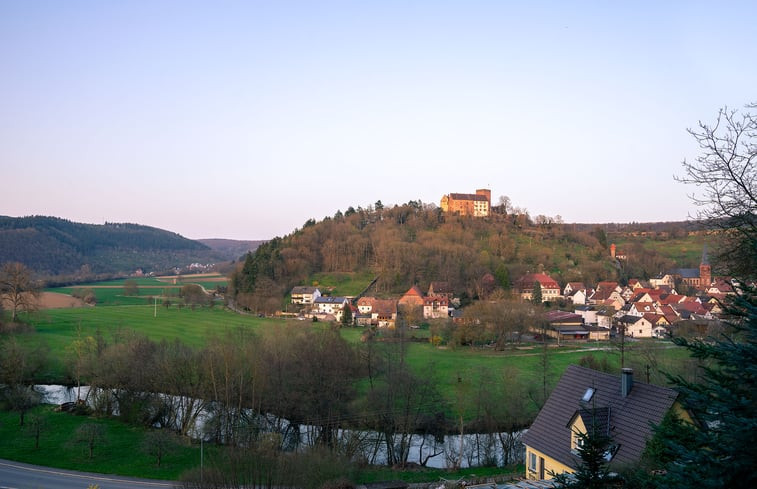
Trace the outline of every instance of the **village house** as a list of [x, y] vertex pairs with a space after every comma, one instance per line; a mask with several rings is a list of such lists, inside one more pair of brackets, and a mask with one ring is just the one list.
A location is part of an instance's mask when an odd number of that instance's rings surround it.
[[471, 194], [451, 193], [442, 197], [440, 204], [442, 211], [446, 213], [456, 213], [463, 216], [486, 217], [490, 215], [491, 209], [491, 191], [487, 189], [477, 189], [475, 194]]
[[423, 311], [423, 315], [424, 319], [437, 319], [448, 318], [450, 312], [449, 301], [446, 296], [433, 296], [424, 298]]
[[654, 302], [644, 302], [640, 301], [631, 304], [631, 306], [628, 311], [628, 314], [640, 317], [647, 313], [657, 313], [659, 312]]
[[580, 463], [577, 449], [582, 439], [576, 433], [586, 433], [590, 427], [600, 427], [603, 433], [611, 438], [612, 442], [607, 454], [611, 468], [638, 464], [647, 443], [653, 437], [653, 426], [660, 423], [665, 415], [672, 410], [687, 420], [691, 419], [677, 402], [678, 393], [672, 389], [634, 381], [632, 369], [623, 369], [620, 377], [571, 364], [566, 370], [522, 440], [526, 448], [526, 479], [539, 480], [553, 478], [551, 474], [574, 473]]
[[316, 314], [323, 316], [333, 316], [336, 321], [341, 321], [344, 308], [349, 305], [349, 301], [346, 297], [330, 296], [322, 296], [315, 299], [314, 305], [316, 310]]
[[398, 304], [401, 307], [423, 307], [424, 302], [424, 298], [423, 293], [418, 287], [414, 285], [399, 299]]
[[291, 294], [291, 303], [294, 304], [303, 304], [301, 305], [313, 304], [318, 297], [321, 297], [321, 292], [317, 287], [309, 286], [297, 286], [292, 289]]
[[555, 301], [560, 295], [561, 290], [557, 282], [546, 274], [540, 273], [529, 273], [519, 278], [515, 283], [515, 288], [517, 292], [523, 300], [533, 300], [533, 294], [536, 282], [540, 285], [542, 297], [542, 301]]
[[618, 320], [620, 331], [625, 333], [625, 336], [636, 338], [662, 338], [666, 336], [668, 330], [662, 325], [651, 322], [655, 319], [656, 314], [646, 314], [641, 316], [631, 315], [625, 315]]
[[597, 324], [597, 309], [593, 306], [584, 305], [580, 305], [574, 308], [574, 313], [580, 315], [583, 319], [584, 324]]
[[431, 282], [428, 291], [427, 296], [438, 296], [447, 298], [450, 302], [453, 299], [454, 295], [452, 288], [448, 282]]
[[600, 306], [597, 311], [597, 326], [608, 330], [612, 327], [614, 315], [616, 313], [616, 309], [613, 307], [604, 306]]
[[580, 290], [586, 291], [586, 285], [582, 282], [568, 282], [563, 289], [563, 296], [567, 297]]
[[613, 303], [620, 303], [622, 308], [625, 303], [625, 301], [621, 295], [621, 288], [617, 287], [611, 287], [599, 288], [599, 286], [587, 300], [588, 304], [602, 304], [609, 300]]
[[659, 274], [655, 279], [650, 279], [650, 283], [653, 287], [658, 288], [664, 285], [673, 288], [677, 280], [684, 285], [694, 288], [706, 290], [713, 282], [711, 266], [708, 259], [706, 244], [703, 248], [702, 257], [698, 268], [680, 268]]
[[[589, 338], [589, 332], [585, 326], [583, 319], [581, 315], [565, 311], [556, 310], [545, 313], [544, 317], [548, 324], [544, 334], [550, 337], [559, 340], [583, 340]], [[536, 329], [535, 332], [541, 332]]]
[[376, 299], [371, 314], [371, 323], [380, 328], [386, 328], [393, 329], [396, 327], [396, 323], [398, 312], [398, 301], [390, 299]]

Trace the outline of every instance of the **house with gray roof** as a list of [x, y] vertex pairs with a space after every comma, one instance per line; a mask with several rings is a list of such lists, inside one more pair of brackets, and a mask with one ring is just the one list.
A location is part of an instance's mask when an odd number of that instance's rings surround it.
[[587, 426], [601, 426], [612, 441], [607, 454], [611, 467], [637, 463], [653, 433], [652, 426], [660, 423], [668, 411], [674, 408], [686, 419], [690, 420], [677, 403], [678, 392], [668, 388], [634, 381], [631, 369], [623, 369], [621, 377], [578, 366], [572, 364], [567, 369], [522, 440], [526, 448], [526, 478], [536, 480], [553, 478], [552, 474], [575, 472], [580, 462], [577, 449], [582, 440], [576, 433], [586, 433]]
[[311, 286], [295, 286], [291, 292], [291, 302], [294, 304], [314, 304], [315, 300], [321, 296], [321, 292], [317, 287]]

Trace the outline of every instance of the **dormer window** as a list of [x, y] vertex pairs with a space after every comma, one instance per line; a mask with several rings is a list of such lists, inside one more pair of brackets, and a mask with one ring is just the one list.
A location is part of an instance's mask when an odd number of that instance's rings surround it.
[[586, 389], [586, 391], [581, 400], [584, 402], [589, 402], [593, 396], [595, 389], [590, 387]]

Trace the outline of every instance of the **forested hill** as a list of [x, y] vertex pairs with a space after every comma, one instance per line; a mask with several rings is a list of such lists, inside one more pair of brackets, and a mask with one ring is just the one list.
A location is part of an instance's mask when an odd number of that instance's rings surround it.
[[183, 237], [175, 233], [138, 224], [108, 223], [100, 225], [78, 223], [54, 217], [37, 216], [17, 218], [0, 216], [0, 262], [19, 261], [42, 276], [57, 276], [83, 274], [96, 276], [132, 272], [138, 268], [148, 271], [163, 271], [175, 266], [183, 266], [193, 262], [205, 263], [223, 259], [220, 255], [204, 244]]
[[[447, 281], [456, 293], [476, 297], [481, 289], [483, 276], [490, 272], [500, 286], [507, 288], [521, 275], [528, 272], [547, 272], [562, 285], [569, 281], [580, 281], [593, 285], [602, 280], [621, 280], [631, 278], [648, 278], [672, 266], [694, 266], [700, 262], [702, 239], [681, 223], [671, 223], [666, 227], [656, 223], [646, 233], [644, 225], [635, 223], [624, 232], [618, 225], [584, 225], [562, 224], [555, 219], [539, 216], [532, 220], [527, 214], [495, 213], [486, 219], [444, 214], [438, 207], [412, 201], [392, 208], [384, 207], [352, 208], [317, 222], [311, 219], [301, 228], [282, 238], [276, 238], [263, 244], [243, 262], [232, 276], [232, 288], [241, 304], [256, 308], [275, 307], [294, 285], [311, 283], [313, 275], [320, 272], [369, 272], [378, 279], [372, 294], [393, 295], [404, 293], [413, 284], [425, 290], [432, 281]], [[630, 257], [621, 265], [610, 257], [609, 244], [618, 239]]]

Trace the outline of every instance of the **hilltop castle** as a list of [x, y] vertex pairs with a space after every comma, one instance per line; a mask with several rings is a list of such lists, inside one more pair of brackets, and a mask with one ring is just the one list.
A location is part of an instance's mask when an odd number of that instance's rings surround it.
[[451, 193], [442, 197], [440, 206], [443, 211], [449, 213], [457, 213], [464, 216], [485, 217], [490, 215], [491, 209], [491, 191], [488, 189], [477, 189], [475, 194]]

